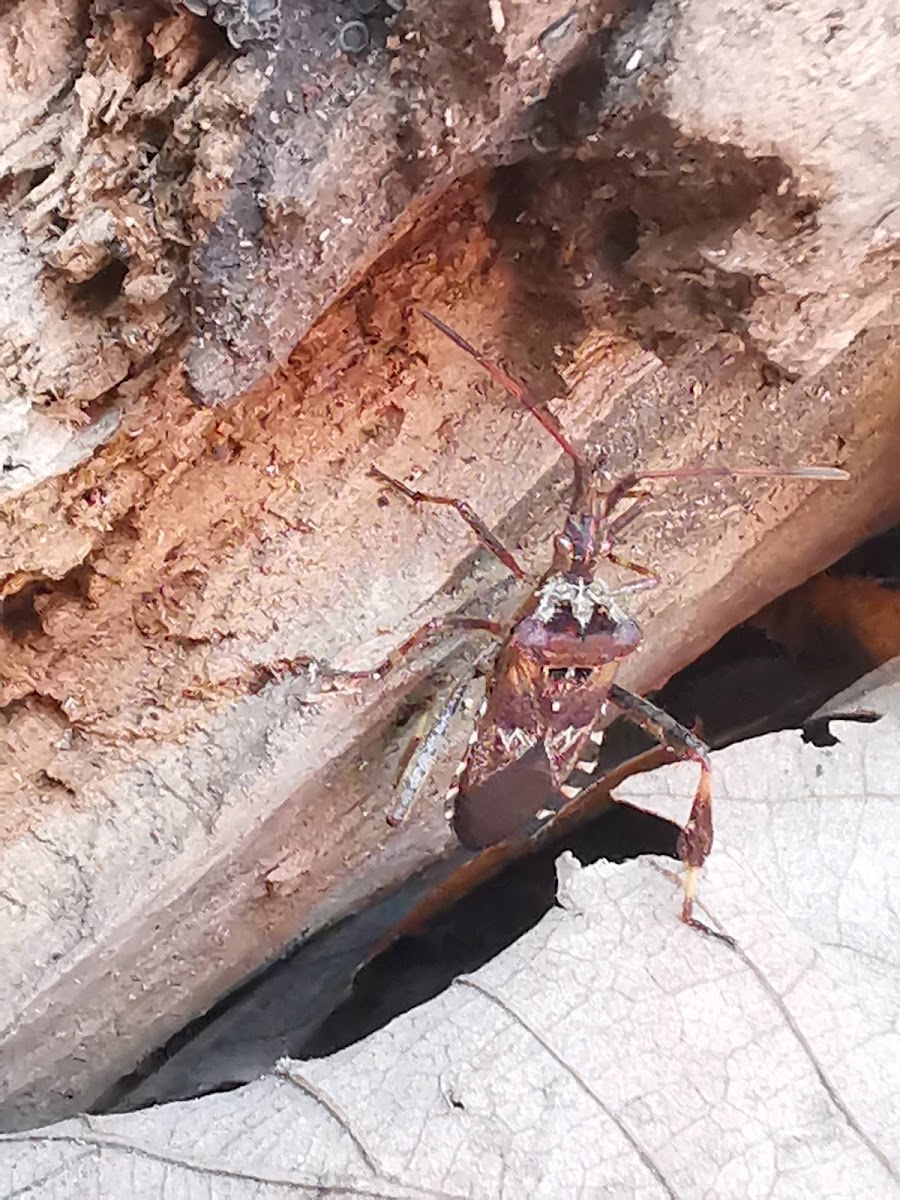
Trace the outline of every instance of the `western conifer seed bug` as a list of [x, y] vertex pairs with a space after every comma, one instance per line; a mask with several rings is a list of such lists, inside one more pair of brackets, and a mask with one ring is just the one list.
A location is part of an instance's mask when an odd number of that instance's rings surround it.
[[[426, 622], [373, 672], [351, 672], [354, 677], [384, 676], [416, 647], [452, 630], [482, 631], [501, 644], [488, 678], [485, 700], [449, 793], [454, 831], [465, 848], [480, 849], [516, 834], [536, 816], [551, 815], [557, 794], [570, 801], [584, 788], [576, 780], [597, 765], [584, 758], [590, 742], [599, 743], [615, 711], [643, 727], [681, 758], [697, 762], [701, 773], [689, 818], [678, 839], [678, 852], [684, 866], [682, 921], [710, 933], [692, 914], [697, 878], [713, 842], [710, 750], [701, 739], [654, 704], [615, 683], [620, 661], [640, 646], [642, 633], [621, 602], [630, 594], [659, 585], [659, 574], [620, 555], [615, 545], [653, 496], [637, 486], [658, 480], [777, 477], [829, 480], [849, 479], [847, 471], [828, 467], [704, 467], [635, 472], [612, 483], [603, 472], [603, 460], [591, 464], [569, 441], [554, 418], [513, 379], [437, 317], [420, 309], [423, 316], [473, 359], [539, 420], [573, 463], [575, 488], [563, 528], [554, 540], [552, 563], [509, 623], [453, 615]], [[372, 467], [372, 474], [409, 501], [453, 507], [486, 547], [519, 578], [527, 578], [526, 572], [465, 501], [418, 491]], [[405, 767], [398, 796], [388, 815], [389, 824], [399, 824], [409, 809], [448, 723], [445, 711], [434, 730], [420, 740], [425, 759]], [[610, 587], [597, 575], [598, 564], [606, 560], [638, 576], [634, 581]], [[457, 688], [448, 707], [455, 711], [461, 699]]]

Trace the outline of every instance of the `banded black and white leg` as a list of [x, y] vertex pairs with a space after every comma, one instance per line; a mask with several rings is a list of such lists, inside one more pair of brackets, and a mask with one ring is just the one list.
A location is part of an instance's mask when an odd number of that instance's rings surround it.
[[440, 754], [450, 724], [463, 701], [471, 684], [465, 683], [455, 688], [435, 719], [431, 721], [432, 713], [428, 709], [419, 716], [414, 734], [403, 757], [394, 787], [394, 800], [386, 815], [388, 824], [395, 827], [399, 825], [407, 818], [434, 766]]
[[[434, 707], [425, 710], [417, 719], [415, 729], [402, 758], [394, 786], [393, 801], [386, 814], [388, 824], [395, 827], [404, 823], [440, 756], [451, 722], [481, 674], [486, 664], [496, 652], [494, 646], [490, 646], [475, 658], [472, 676], [453, 690], [435, 717]], [[460, 762], [445, 795], [445, 817], [452, 818], [454, 802], [459, 790], [459, 780], [465, 766], [465, 755]], [[469, 737], [469, 746], [476, 739], [477, 733], [474, 727]], [[487, 703], [484, 699], [477, 715], [482, 716]], [[474, 629], [485, 631], [485, 624], [475, 624]], [[488, 627], [487, 632], [498, 632]]]

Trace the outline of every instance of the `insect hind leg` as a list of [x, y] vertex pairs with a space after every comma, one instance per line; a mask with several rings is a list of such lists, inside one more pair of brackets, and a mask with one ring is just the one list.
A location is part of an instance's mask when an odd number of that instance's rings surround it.
[[610, 689], [610, 700], [629, 719], [644, 728], [683, 759], [696, 762], [700, 768], [700, 777], [688, 820], [678, 837], [677, 848], [685, 870], [683, 883], [684, 895], [681, 917], [684, 923], [702, 932], [730, 940], [710, 929], [692, 915], [699, 872], [708, 856], [713, 842], [712, 799], [712, 773], [709, 748], [701, 739], [653, 703], [613, 683]]

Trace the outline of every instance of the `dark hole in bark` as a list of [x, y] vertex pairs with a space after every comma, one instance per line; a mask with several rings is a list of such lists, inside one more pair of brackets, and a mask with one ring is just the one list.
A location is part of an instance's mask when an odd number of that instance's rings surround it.
[[41, 619], [36, 607], [36, 597], [49, 589], [49, 585], [44, 581], [28, 584], [15, 593], [4, 598], [0, 604], [0, 623], [13, 640], [21, 642], [27, 641], [29, 637], [42, 632]]
[[639, 247], [640, 219], [632, 209], [626, 208], [615, 213], [608, 219], [599, 239], [598, 248], [605, 258], [615, 265], [622, 267], [636, 253]]
[[24, 642], [43, 633], [41, 610], [47, 603], [47, 597], [57, 596], [85, 598], [93, 571], [88, 564], [79, 564], [58, 580], [42, 578], [30, 581], [17, 590], [0, 599], [0, 628], [5, 629], [14, 640]]
[[141, 132], [141, 139], [145, 145], [157, 151], [161, 150], [171, 132], [171, 122], [157, 118], [146, 121]]
[[110, 307], [118, 298], [128, 272], [127, 264], [115, 258], [89, 279], [75, 285], [72, 290], [73, 301], [87, 311], [98, 315]]
[[48, 179], [53, 172], [53, 167], [49, 164], [34, 169], [31, 173], [29, 180], [29, 191], [35, 189]]

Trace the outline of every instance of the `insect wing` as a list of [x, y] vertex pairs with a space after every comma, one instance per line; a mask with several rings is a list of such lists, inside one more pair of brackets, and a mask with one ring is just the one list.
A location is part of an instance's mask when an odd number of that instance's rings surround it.
[[590, 673], [589, 680], [572, 671], [553, 678], [517, 654], [509, 654], [502, 663], [488, 696], [459, 771], [459, 781], [451, 791], [454, 800], [453, 829], [462, 844], [470, 849], [481, 849], [523, 831], [540, 811], [559, 809], [559, 795], [567, 799], [566, 781], [576, 768], [591, 770], [594, 764], [582, 759], [596, 727], [605, 714], [609, 683], [615, 663]]
[[583, 762], [583, 756], [596, 729], [603, 721], [607, 713], [609, 689], [619, 664], [611, 662], [594, 669], [578, 668], [552, 673], [546, 678], [540, 694], [541, 718], [544, 725], [543, 741], [556, 791], [561, 790], [570, 776]]

